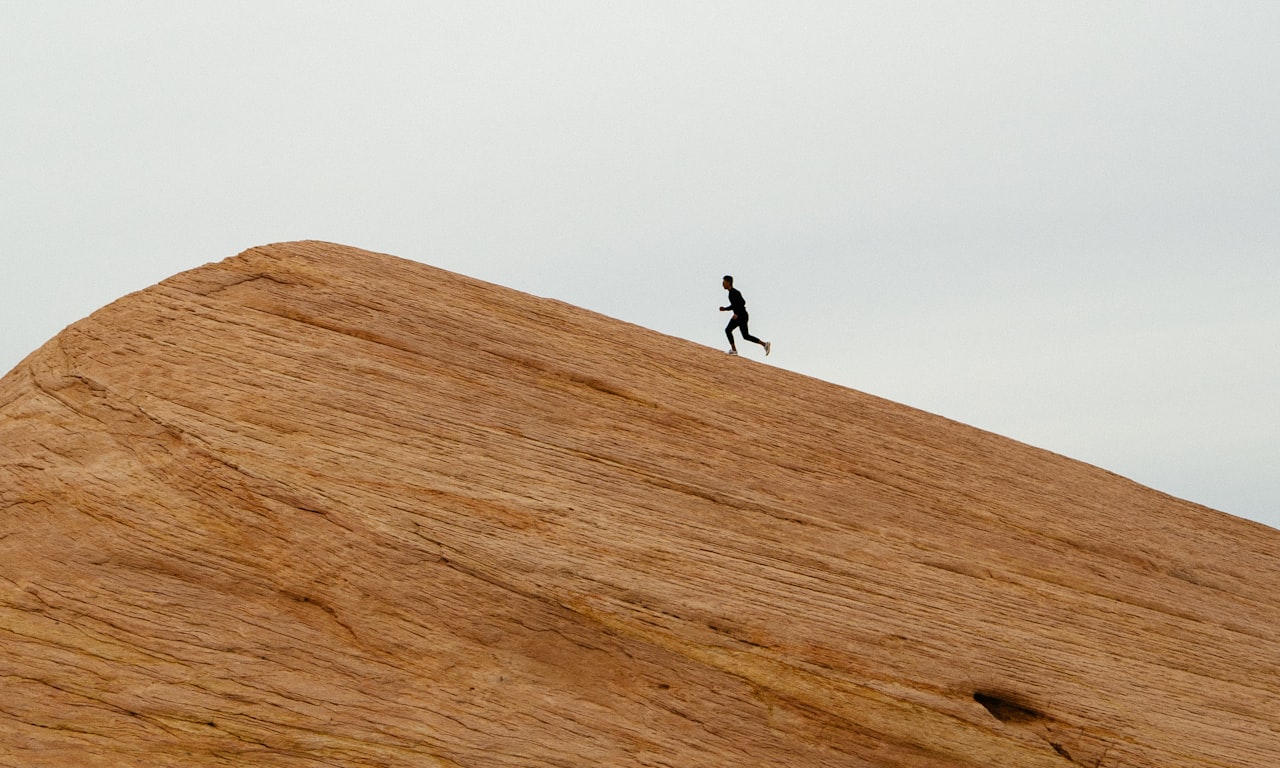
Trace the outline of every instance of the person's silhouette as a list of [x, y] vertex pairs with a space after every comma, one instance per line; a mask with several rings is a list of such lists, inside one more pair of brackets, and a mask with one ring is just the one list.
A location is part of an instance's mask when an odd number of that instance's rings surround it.
[[728, 292], [729, 306], [721, 307], [720, 311], [733, 311], [733, 316], [725, 330], [730, 346], [729, 355], [738, 355], [733, 332], [735, 328], [740, 329], [743, 339], [764, 346], [766, 357], [771, 351], [771, 343], [759, 339], [749, 334], [748, 326], [749, 317], [744, 298], [740, 291], [733, 287], [733, 277], [726, 275], [723, 279], [722, 285]]

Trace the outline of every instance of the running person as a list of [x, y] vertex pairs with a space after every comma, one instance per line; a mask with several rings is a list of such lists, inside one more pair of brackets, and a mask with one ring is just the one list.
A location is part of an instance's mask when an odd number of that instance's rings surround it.
[[730, 345], [729, 355], [738, 355], [733, 332], [735, 328], [740, 329], [743, 340], [761, 344], [764, 348], [767, 357], [771, 350], [771, 343], [759, 339], [749, 334], [748, 326], [749, 315], [746, 309], [745, 300], [740, 291], [733, 287], [733, 277], [726, 275], [723, 279], [722, 285], [728, 292], [729, 306], [721, 307], [719, 311], [732, 311], [734, 315], [725, 329]]

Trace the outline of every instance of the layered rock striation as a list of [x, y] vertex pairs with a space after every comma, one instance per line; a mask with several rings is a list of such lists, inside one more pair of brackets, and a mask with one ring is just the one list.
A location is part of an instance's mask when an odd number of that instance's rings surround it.
[[1270, 768], [1280, 764], [1280, 532], [1172, 498], [1105, 471], [891, 402], [410, 261], [307, 241], [257, 248], [126, 297], [65, 330], [0, 381], [0, 766], [790, 766]]

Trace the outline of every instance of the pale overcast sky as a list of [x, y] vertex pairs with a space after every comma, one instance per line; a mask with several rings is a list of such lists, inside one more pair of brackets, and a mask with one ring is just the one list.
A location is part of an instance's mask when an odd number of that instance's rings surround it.
[[880, 395], [1103, 467], [1174, 495], [1280, 528], [1280, 2], [1152, 0], [646, 2], [233, 2], [0, 1], [0, 259], [0, 372], [94, 309], [173, 274], [272, 241], [318, 238], [394, 254], [571, 303], [716, 348], [724, 348], [721, 274], [734, 273], [752, 311], [752, 330], [777, 345], [767, 362], [748, 344], [744, 356]]

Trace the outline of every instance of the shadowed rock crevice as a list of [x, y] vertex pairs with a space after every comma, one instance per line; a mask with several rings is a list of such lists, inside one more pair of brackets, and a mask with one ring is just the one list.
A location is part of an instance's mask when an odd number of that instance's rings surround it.
[[978, 692], [974, 694], [974, 700], [980, 704], [994, 717], [1004, 723], [1022, 725], [1046, 721], [1050, 718], [1029, 707], [1014, 702], [999, 695]]

